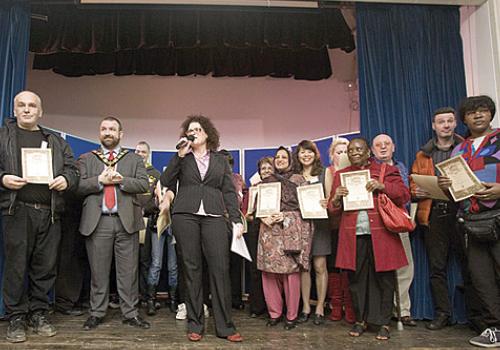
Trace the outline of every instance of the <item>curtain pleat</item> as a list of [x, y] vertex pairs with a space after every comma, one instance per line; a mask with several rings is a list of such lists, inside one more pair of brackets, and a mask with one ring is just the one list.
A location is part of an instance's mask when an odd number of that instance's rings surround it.
[[[447, 106], [456, 107], [466, 94], [465, 77], [461, 37], [459, 7], [451, 6], [357, 4], [357, 50], [358, 56], [361, 134], [370, 139], [380, 133], [389, 134], [394, 139], [396, 146], [396, 157], [411, 167], [417, 151], [432, 135], [431, 123], [432, 113], [437, 108]], [[412, 316], [418, 319], [433, 319], [434, 313], [430, 289], [428, 261], [422, 239], [423, 232], [418, 229], [413, 234], [412, 242], [415, 264], [415, 276], [410, 293], [412, 302]], [[462, 283], [459, 265], [455, 256], [451, 256], [448, 271], [449, 292], [453, 310], [452, 316], [455, 321], [466, 322], [463, 296], [460, 290]], [[463, 131], [463, 126], [459, 125], [459, 131]]]
[[249, 11], [165, 10], [90, 10], [69, 6], [49, 6], [39, 10], [48, 14], [48, 22], [35, 22], [32, 28], [30, 50], [35, 53], [34, 69], [51, 69], [56, 73], [74, 77], [85, 75], [103, 74], [128, 75], [132, 74], [177, 75], [211, 74], [215, 77], [230, 76], [251, 76], [294, 77], [298, 79], [317, 80], [329, 78], [332, 73], [327, 48], [340, 48], [348, 52], [354, 50], [354, 39], [339, 9], [325, 9], [303, 12]]
[[[0, 81], [1, 85], [0, 90], [0, 124], [3, 124], [4, 119], [12, 116], [13, 104], [13, 99], [16, 94], [24, 89], [25, 83], [28, 52], [29, 40], [30, 16], [29, 6], [27, 2], [8, 0], [4, 0], [0, 2]], [[0, 217], [0, 273], [3, 273], [4, 260], [3, 249], [3, 238], [1, 216]], [[3, 300], [3, 279], [0, 275], [0, 315], [4, 315], [5, 311]]]

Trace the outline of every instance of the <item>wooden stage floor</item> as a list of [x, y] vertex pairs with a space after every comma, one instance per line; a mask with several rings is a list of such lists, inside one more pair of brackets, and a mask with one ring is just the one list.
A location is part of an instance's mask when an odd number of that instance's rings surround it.
[[284, 349], [288, 350], [303, 349], [432, 349], [441, 348], [452, 349], [475, 348], [468, 345], [468, 339], [475, 335], [467, 326], [459, 325], [448, 327], [441, 331], [430, 331], [426, 329], [423, 322], [419, 322], [418, 327], [413, 328], [407, 327], [404, 331], [396, 332], [394, 323], [390, 341], [383, 342], [375, 340], [375, 333], [370, 331], [357, 338], [350, 337], [347, 333], [351, 327], [345, 323], [328, 321], [322, 326], [316, 326], [309, 322], [289, 331], [285, 331], [282, 324], [272, 328], [266, 327], [266, 320], [262, 318], [250, 318], [246, 311], [233, 311], [234, 320], [244, 339], [244, 343], [234, 344], [224, 339], [217, 338], [214, 334], [213, 319], [208, 318], [205, 337], [198, 343], [191, 343], [186, 339], [185, 321], [176, 321], [174, 315], [163, 307], [157, 316], [147, 318], [152, 324], [151, 329], [143, 331], [122, 324], [119, 310], [109, 310], [104, 323], [94, 331], [83, 331], [82, 326], [87, 316], [73, 317], [56, 313], [50, 316], [58, 330], [58, 334], [50, 338], [39, 337], [28, 330], [28, 342], [11, 344], [4, 340], [7, 322], [0, 322], [0, 349], [45, 349], [49, 350], [64, 349], [132, 349], [136, 350], [177, 349]]

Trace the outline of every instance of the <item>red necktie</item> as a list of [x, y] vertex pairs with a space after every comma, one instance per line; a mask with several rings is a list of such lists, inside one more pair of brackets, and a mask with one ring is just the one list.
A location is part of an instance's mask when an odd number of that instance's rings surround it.
[[[115, 185], [104, 185], [104, 192], [105, 204], [109, 211], [111, 211], [115, 206], [116, 202]], [[114, 152], [110, 150], [108, 160], [111, 161], [114, 159]]]

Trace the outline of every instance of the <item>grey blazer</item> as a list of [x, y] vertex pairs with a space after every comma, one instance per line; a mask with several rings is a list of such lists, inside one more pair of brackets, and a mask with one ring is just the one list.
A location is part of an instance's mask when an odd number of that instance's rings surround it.
[[[144, 228], [142, 209], [135, 195], [147, 192], [149, 187], [148, 176], [142, 159], [136, 154], [129, 152], [118, 162], [116, 170], [124, 177], [121, 186], [116, 186], [118, 213], [123, 226], [128, 233], [134, 233]], [[83, 204], [81, 221], [79, 230], [82, 235], [87, 236], [91, 235], [96, 228], [101, 217], [103, 197], [103, 186], [98, 183], [98, 177], [104, 169], [104, 163], [94, 154], [90, 152], [80, 156], [78, 163], [81, 176], [77, 192], [81, 196], [85, 197]]]
[[184, 158], [180, 158], [177, 154], [171, 159], [166, 169], [160, 178], [161, 184], [176, 192], [178, 181], [178, 187], [172, 210], [172, 214], [179, 213], [196, 213], [203, 199], [204, 209], [207, 214], [223, 215], [227, 212], [231, 222], [241, 223], [237, 197], [232, 180], [232, 172], [228, 162], [225, 156], [216, 152], [210, 152], [210, 158], [208, 170], [202, 181], [193, 153], [189, 153]]

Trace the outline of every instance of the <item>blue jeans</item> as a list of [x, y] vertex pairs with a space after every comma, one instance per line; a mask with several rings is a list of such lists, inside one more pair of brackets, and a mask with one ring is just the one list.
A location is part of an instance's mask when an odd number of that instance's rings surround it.
[[156, 286], [158, 285], [159, 281], [163, 258], [163, 252], [165, 239], [167, 239], [167, 260], [168, 280], [169, 288], [173, 289], [177, 287], [178, 274], [177, 267], [177, 260], [175, 248], [175, 244], [172, 233], [171, 228], [169, 228], [159, 237], [153, 230], [151, 233], [151, 262], [148, 277], [148, 284]]

